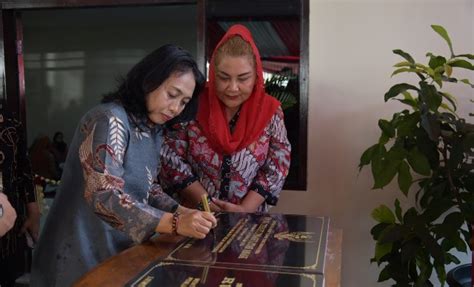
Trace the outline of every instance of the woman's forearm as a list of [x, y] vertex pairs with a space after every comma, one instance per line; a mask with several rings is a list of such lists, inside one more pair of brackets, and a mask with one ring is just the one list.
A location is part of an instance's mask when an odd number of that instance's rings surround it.
[[183, 199], [184, 198], [189, 201], [193, 208], [194, 207], [198, 205], [201, 201], [201, 197], [203, 194], [207, 194], [207, 191], [202, 185], [199, 181], [196, 181], [191, 184], [181, 191]]

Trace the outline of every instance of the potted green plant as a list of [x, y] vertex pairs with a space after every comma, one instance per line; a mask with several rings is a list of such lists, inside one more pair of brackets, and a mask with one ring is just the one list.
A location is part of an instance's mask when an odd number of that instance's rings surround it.
[[296, 92], [298, 81], [298, 76], [289, 69], [283, 69], [281, 72], [272, 74], [272, 76], [265, 80], [265, 84], [264, 82], [266, 92], [280, 101], [283, 110], [290, 108], [297, 103], [296, 96], [297, 90]]
[[442, 37], [448, 45], [450, 53], [449, 57], [427, 53], [428, 65], [415, 62], [411, 55], [401, 50], [393, 50], [405, 60], [396, 64], [392, 76], [402, 73], [409, 73], [417, 78], [418, 84], [400, 83], [393, 86], [384, 95], [384, 101], [395, 100], [401, 102], [407, 108], [393, 114], [391, 119], [381, 119], [377, 122], [382, 132], [378, 142], [368, 148], [361, 156], [359, 170], [370, 164], [374, 182], [373, 189], [380, 189], [386, 186], [396, 177], [400, 191], [405, 196], [413, 195], [415, 202], [412, 207], [402, 209], [400, 202], [397, 198], [392, 209], [385, 205], [381, 205], [373, 210], [371, 215], [378, 222], [370, 231], [376, 243], [375, 254], [371, 261], [382, 267], [378, 278], [379, 282], [392, 279], [397, 283], [393, 286], [434, 286], [430, 279], [434, 269], [443, 286], [446, 280], [445, 264], [461, 262], [451, 253], [454, 251], [467, 252], [472, 235], [471, 225], [474, 221], [474, 125], [456, 114], [456, 100], [454, 96], [442, 90], [446, 82], [474, 87], [468, 79], [456, 79], [453, 72], [458, 69], [474, 70], [472, 54], [455, 54], [448, 34], [442, 26], [432, 25], [432, 29]]

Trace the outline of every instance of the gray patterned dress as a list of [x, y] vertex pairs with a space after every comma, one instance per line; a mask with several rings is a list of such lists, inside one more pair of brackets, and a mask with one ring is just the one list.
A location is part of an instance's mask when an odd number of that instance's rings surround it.
[[164, 211], [172, 212], [177, 206], [176, 202], [165, 194], [155, 180], [160, 167], [158, 154], [162, 143], [162, 128], [157, 125], [152, 125], [146, 120], [137, 119], [127, 114], [121, 105], [114, 103], [100, 105], [88, 112], [81, 120], [70, 147], [61, 181], [60, 187], [50, 211], [39, 241], [34, 253], [31, 286], [69, 286], [97, 264], [136, 243], [149, 239], [152, 235]]

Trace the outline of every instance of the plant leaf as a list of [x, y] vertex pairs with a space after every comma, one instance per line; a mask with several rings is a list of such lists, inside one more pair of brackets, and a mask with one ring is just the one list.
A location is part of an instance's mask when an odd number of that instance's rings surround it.
[[471, 84], [469, 80], [467, 79], [461, 79], [460, 81], [472, 87], [473, 88], [474, 88], [474, 84]]
[[378, 122], [378, 125], [383, 132], [385, 134], [390, 138], [394, 137], [395, 135], [395, 130], [393, 126], [392, 126], [390, 122], [384, 119], [380, 119]]
[[431, 222], [439, 218], [439, 217], [453, 206], [453, 202], [449, 199], [439, 198], [442, 196], [438, 195], [436, 200], [432, 200], [424, 209], [424, 213], [423, 211], [422, 216], [427, 222]]
[[404, 215], [403, 218], [404, 225], [409, 227], [411, 228], [416, 225], [419, 220], [419, 217], [417, 212], [415, 208], [414, 207], [410, 207]]
[[411, 72], [418, 73], [423, 72], [416, 69], [410, 68], [398, 68], [400, 69], [395, 70], [391, 75], [392, 78], [393, 76], [403, 72]]
[[446, 41], [448, 45], [452, 56], [454, 56], [454, 54], [451, 41], [449, 36], [446, 30], [442, 26], [438, 25], [431, 25], [432, 29], [436, 32]]
[[394, 52], [392, 53], [397, 54], [401, 56], [405, 59], [410, 63], [414, 64], [415, 62], [414, 60], [409, 53], [407, 53], [400, 49], [396, 49], [392, 51]]
[[400, 83], [402, 84], [397, 84], [391, 87], [387, 93], [384, 96], [385, 101], [387, 101], [391, 98], [395, 97], [401, 93], [405, 92], [405, 91], [410, 89], [418, 91], [419, 89], [416, 87], [412, 85], [404, 83]]
[[391, 224], [385, 223], [379, 223], [372, 228], [370, 232], [372, 235], [373, 239], [377, 241], [380, 237], [381, 233]]
[[454, 111], [457, 109], [456, 102], [457, 102], [455, 97], [450, 94], [451, 93], [445, 92], [440, 92], [438, 93], [442, 95], [441, 96], [445, 98], [450, 102], [452, 106]]
[[438, 92], [435, 86], [425, 83], [427, 82], [421, 81], [420, 84], [421, 89], [420, 94], [420, 96], [421, 100], [427, 104], [430, 110], [436, 112], [438, 108], [442, 101], [442, 97]]
[[380, 259], [384, 256], [391, 252], [393, 244], [391, 243], [381, 244], [377, 242], [376, 244], [375, 251], [375, 258], [377, 262], [380, 262]]
[[393, 160], [383, 159], [379, 168], [374, 175], [374, 184], [373, 189], [382, 188], [391, 182], [393, 178], [394, 178], [396, 174], [398, 169], [398, 165], [400, 164], [400, 160]]
[[457, 138], [453, 140], [452, 144], [451, 153], [450, 153], [448, 162], [449, 164], [449, 169], [453, 170], [454, 169], [458, 168], [459, 165], [462, 161], [464, 156], [463, 149], [463, 142]]
[[414, 229], [415, 232], [420, 238], [428, 250], [431, 256], [437, 261], [444, 264], [444, 254], [442, 249], [440, 245], [437, 243], [435, 238], [431, 235], [426, 227], [422, 226], [419, 226]]
[[378, 143], [381, 145], [385, 145], [390, 139], [390, 138], [386, 133], [382, 133], [379, 139]]
[[381, 234], [380, 239], [378, 242], [381, 244], [392, 243], [396, 242], [400, 240], [406, 235], [407, 231], [406, 227], [405, 227], [401, 225], [394, 224], [385, 229], [383, 233]]
[[426, 157], [415, 147], [409, 153], [407, 159], [410, 165], [413, 169], [416, 172], [422, 175], [429, 176], [431, 172], [430, 166], [428, 161]]
[[390, 269], [390, 265], [388, 265], [384, 267], [384, 268], [380, 273], [378, 278], [378, 282], [382, 282], [388, 280], [392, 277], [389, 270]]
[[440, 156], [437, 147], [437, 141], [432, 141], [429, 137], [429, 136], [423, 127], [420, 127], [415, 130], [416, 141], [416, 145], [419, 151], [421, 151], [425, 156], [428, 160], [432, 169], [436, 169], [438, 168], [440, 163], [439, 156]]
[[403, 61], [398, 63], [394, 65], [392, 66], [394, 67], [398, 67], [396, 68], [403, 67], [410, 67], [414, 66], [413, 63], [407, 61]]
[[405, 104], [410, 106], [411, 107], [415, 110], [418, 110], [417, 103], [417, 101], [413, 98], [409, 92], [405, 91], [406, 92], [402, 92], [402, 94], [404, 97], [404, 99], [395, 99]]
[[393, 213], [387, 206], [382, 204], [379, 207], [374, 209], [371, 214], [372, 218], [381, 223], [386, 223], [391, 224], [395, 223], [395, 217]]
[[415, 258], [417, 252], [421, 247], [419, 241], [420, 240], [412, 239], [402, 245], [401, 250], [401, 262], [406, 263], [414, 258]]
[[416, 127], [418, 123], [420, 120], [420, 114], [419, 112], [415, 112], [413, 113], [408, 115], [404, 117], [400, 120], [398, 125], [397, 128], [397, 137], [400, 137], [409, 136]]
[[402, 214], [402, 210], [400, 206], [400, 203], [398, 199], [396, 199], [394, 204], [395, 206], [395, 214], [398, 220], [402, 223], [403, 219]]
[[444, 264], [444, 260], [443, 259], [443, 263], [437, 263], [435, 260], [435, 269], [438, 276], [439, 281], [444, 285], [444, 283], [446, 280], [446, 272]]
[[404, 161], [402, 161], [399, 166], [398, 171], [398, 184], [402, 192], [406, 195], [407, 195], [410, 187], [412, 183], [412, 178], [408, 164]]
[[432, 77], [434, 77], [435, 73], [433, 69], [429, 67], [419, 63], [415, 63], [415, 67], [422, 69], [423, 71]]
[[448, 63], [451, 67], [457, 67], [472, 70], [474, 70], [474, 66], [469, 62], [465, 60], [458, 59]]
[[364, 152], [361, 157], [359, 165], [359, 171], [360, 171], [362, 167], [369, 164], [372, 160], [374, 152], [377, 150], [378, 146], [378, 144], [374, 144], [365, 151]]
[[449, 77], [451, 77], [452, 73], [452, 67], [450, 65], [444, 64], [444, 70], [446, 71], [446, 75]]
[[431, 113], [426, 113], [421, 115], [421, 125], [423, 128], [427, 133], [429, 137], [432, 141], [437, 142], [441, 132], [440, 125], [437, 116]]
[[446, 59], [444, 57], [440, 56], [432, 56], [431, 58], [430, 56], [429, 66], [436, 71], [437, 68], [442, 67], [446, 63]]
[[451, 263], [460, 264], [461, 262], [458, 258], [449, 253], [446, 253], [446, 263], [449, 264]]
[[469, 59], [474, 60], [474, 55], [472, 54], [459, 54], [461, 55], [456, 55], [456, 57], [464, 57]]
[[443, 103], [439, 106], [442, 108], [452, 113], [455, 113], [455, 110], [454, 110], [445, 103]]

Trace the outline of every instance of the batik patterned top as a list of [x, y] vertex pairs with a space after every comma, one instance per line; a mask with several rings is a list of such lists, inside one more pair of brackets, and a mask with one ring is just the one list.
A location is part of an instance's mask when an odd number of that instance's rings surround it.
[[120, 104], [109, 103], [98, 106], [86, 114], [81, 121], [71, 144], [66, 161], [60, 187], [50, 211], [35, 252], [32, 277], [35, 286], [68, 286], [93, 267], [107, 258], [129, 247], [134, 242], [142, 242], [152, 236], [165, 210], [172, 213], [178, 204], [162, 191], [160, 187], [155, 181], [160, 168], [158, 152], [162, 142], [162, 129], [128, 115]]
[[[162, 167], [160, 174], [160, 178], [163, 188], [174, 196], [179, 199], [179, 191], [198, 180], [211, 196], [237, 204], [241, 202], [249, 190], [254, 190], [266, 199], [257, 211], [268, 211], [268, 205], [276, 205], [280, 193], [289, 170], [291, 146], [287, 138], [287, 132], [284, 124], [283, 111], [279, 107], [259, 138], [248, 146], [229, 155], [223, 155], [213, 150], [207, 139], [203, 134], [199, 124], [195, 121], [180, 125], [176, 130], [166, 132], [163, 146], [161, 151]], [[236, 119], [230, 121], [229, 129], [233, 130]]]

